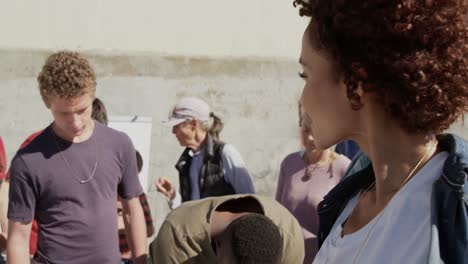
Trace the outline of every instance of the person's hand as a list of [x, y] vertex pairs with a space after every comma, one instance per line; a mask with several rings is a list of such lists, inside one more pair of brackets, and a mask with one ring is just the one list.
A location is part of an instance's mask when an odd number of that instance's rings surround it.
[[158, 178], [156, 182], [155, 183], [158, 193], [159, 192], [163, 194], [168, 198], [172, 201], [175, 197], [175, 190], [174, 186], [168, 179], [164, 178]]

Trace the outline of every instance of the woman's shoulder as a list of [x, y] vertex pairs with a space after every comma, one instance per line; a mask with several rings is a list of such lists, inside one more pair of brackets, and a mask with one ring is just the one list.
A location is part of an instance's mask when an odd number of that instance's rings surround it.
[[227, 143], [223, 143], [222, 150], [222, 154], [225, 155], [238, 155], [239, 153], [239, 152], [234, 146], [234, 145]]
[[224, 159], [231, 160], [242, 160], [242, 156], [240, 152], [231, 144], [225, 142], [222, 148], [221, 154]]

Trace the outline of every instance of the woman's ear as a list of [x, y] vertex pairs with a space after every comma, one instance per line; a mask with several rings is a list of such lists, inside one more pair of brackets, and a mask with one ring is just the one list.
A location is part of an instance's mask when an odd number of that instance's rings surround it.
[[350, 102], [351, 108], [356, 111], [361, 109], [365, 102], [364, 98], [368, 94], [364, 92], [363, 82], [358, 80], [368, 80], [368, 74], [365, 68], [358, 62], [353, 62], [351, 68], [354, 81], [352, 81], [349, 83], [345, 83], [347, 96]]
[[364, 105], [363, 100], [365, 94], [364, 90], [362, 86], [362, 82], [358, 82], [357, 87], [346, 87], [347, 95], [348, 98], [352, 109], [356, 111], [361, 109]]
[[362, 82], [359, 82], [356, 90], [357, 95], [361, 98], [364, 96], [364, 91], [362, 86]]

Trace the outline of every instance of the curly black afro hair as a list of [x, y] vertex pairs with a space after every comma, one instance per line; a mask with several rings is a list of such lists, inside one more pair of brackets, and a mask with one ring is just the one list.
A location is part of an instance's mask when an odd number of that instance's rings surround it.
[[299, 15], [312, 17], [309, 26], [310, 43], [315, 49], [324, 51], [329, 56], [339, 78], [344, 81], [353, 109], [358, 109], [362, 106], [353, 102], [355, 92], [359, 85], [367, 92], [373, 92], [377, 100], [404, 129], [412, 133], [440, 133], [465, 114], [468, 110], [468, 65], [467, 61], [468, 47], [467, 0], [295, 0], [294, 5], [299, 7]]
[[283, 240], [278, 228], [268, 217], [260, 214], [252, 213], [239, 218], [235, 220], [230, 224], [231, 238], [234, 256], [236, 257], [238, 263], [247, 264], [278, 264], [282, 254]]

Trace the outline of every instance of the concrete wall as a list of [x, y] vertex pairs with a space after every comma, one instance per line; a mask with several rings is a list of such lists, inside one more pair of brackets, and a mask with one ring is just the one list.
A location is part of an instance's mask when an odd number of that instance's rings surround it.
[[[98, 76], [98, 95], [106, 104], [111, 115], [133, 115], [151, 116], [153, 120], [150, 172], [152, 177], [166, 176], [176, 181], [176, 172], [173, 165], [182, 150], [170, 130], [158, 125], [159, 121], [165, 118], [173, 103], [183, 96], [192, 95], [204, 98], [226, 123], [222, 138], [238, 147], [255, 179], [255, 184], [259, 193], [271, 195], [274, 191], [278, 164], [284, 155], [298, 148], [296, 106], [302, 83], [296, 76], [300, 68], [297, 63], [303, 30], [307, 20], [300, 18], [291, 0], [243, 0], [239, 1], [223, 0], [186, 1], [148, 0], [127, 1], [121, 0], [43, 0], [39, 1], [19, 0], [0, 0], [0, 124], [0, 134], [4, 139], [10, 160], [23, 138], [31, 133], [46, 126], [52, 118], [40, 100], [35, 79], [47, 55], [52, 51], [63, 49], [76, 50], [85, 53], [95, 66]], [[150, 190], [150, 201], [158, 226], [167, 212], [167, 205], [161, 196]]]
[[[170, 129], [159, 125], [159, 121], [165, 119], [173, 104], [181, 97], [191, 95], [203, 98], [212, 106], [212, 110], [224, 120], [226, 125], [221, 135], [224, 140], [235, 145], [243, 156], [254, 178], [255, 187], [260, 194], [273, 195], [276, 187], [276, 178], [280, 160], [288, 153], [298, 149], [297, 112], [297, 103], [303, 83], [297, 76], [298, 66], [296, 61], [288, 60], [258, 59], [220, 59], [197, 57], [160, 56], [153, 54], [138, 54], [133, 56], [113, 54], [87, 53], [98, 74], [98, 83], [97, 94], [105, 103], [110, 115], [139, 115], [152, 117], [153, 124], [150, 167], [151, 182], [158, 176], [169, 177], [177, 183], [177, 174], [173, 166], [182, 150]], [[51, 115], [42, 103], [37, 87], [36, 77], [48, 53], [39, 51], [0, 51], [0, 90], [2, 95], [0, 99], [0, 134], [5, 141], [8, 158], [12, 157], [20, 143], [31, 133], [48, 125], [51, 120]], [[167, 206], [164, 198], [154, 190], [154, 186], [150, 184], [149, 194], [158, 225], [167, 212]]]

